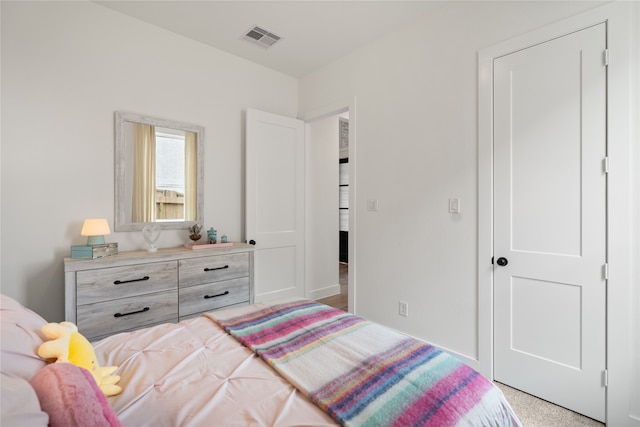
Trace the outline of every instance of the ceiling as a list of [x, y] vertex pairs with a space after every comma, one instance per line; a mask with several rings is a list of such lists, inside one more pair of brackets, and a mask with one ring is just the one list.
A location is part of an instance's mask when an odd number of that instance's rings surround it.
[[[114, 10], [278, 71], [299, 78], [391, 31], [434, 10], [442, 3], [435, 1], [379, 1], [337, 1], [333, 0], [317, 1], [275, 1], [159, 0], [128, 1], [110, 0], [94, 1]], [[267, 49], [242, 39], [243, 35], [256, 25], [278, 35], [282, 38], [278, 43]]]

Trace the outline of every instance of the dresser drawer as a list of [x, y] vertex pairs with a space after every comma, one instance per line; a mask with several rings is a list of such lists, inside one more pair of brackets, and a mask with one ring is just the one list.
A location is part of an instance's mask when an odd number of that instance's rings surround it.
[[249, 276], [249, 257], [248, 253], [218, 255], [199, 258], [185, 259], [179, 261], [179, 286], [182, 288], [220, 281]]
[[154, 323], [169, 322], [174, 322], [178, 321], [177, 296], [177, 290], [149, 294], [80, 306], [77, 309], [77, 325], [81, 333], [88, 339], [143, 327]]
[[152, 292], [158, 292], [168, 290], [175, 290], [178, 276], [176, 260], [167, 262], [150, 263], [119, 267], [113, 267], [81, 271], [77, 271], [77, 305], [81, 305], [95, 303], [113, 299], [141, 295]]
[[90, 340], [102, 339], [110, 335], [168, 322], [175, 322], [207, 312], [251, 303], [254, 295], [253, 274], [253, 246], [242, 243], [233, 243], [223, 248], [213, 248], [202, 251], [196, 251], [180, 247], [159, 249], [155, 252], [139, 251], [121, 252], [116, 255], [95, 259], [81, 259], [65, 258], [65, 320], [76, 323], [83, 334]]
[[195, 313], [211, 311], [231, 305], [249, 301], [249, 277], [223, 281], [202, 285], [188, 287], [179, 289], [179, 313], [180, 317], [190, 315]]

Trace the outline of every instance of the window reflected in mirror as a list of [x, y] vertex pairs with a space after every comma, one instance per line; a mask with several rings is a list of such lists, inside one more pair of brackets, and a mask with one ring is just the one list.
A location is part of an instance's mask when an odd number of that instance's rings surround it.
[[156, 157], [155, 214], [155, 220], [180, 220], [195, 221], [196, 217], [197, 184], [196, 173], [197, 167], [196, 163], [197, 155], [196, 136], [193, 132], [189, 132], [157, 127], [156, 132]]
[[133, 140], [129, 145], [132, 150], [131, 175], [133, 184], [131, 198], [131, 222], [180, 221], [195, 221], [197, 196], [196, 162], [197, 156], [196, 133], [138, 123], [127, 122], [125, 134]]

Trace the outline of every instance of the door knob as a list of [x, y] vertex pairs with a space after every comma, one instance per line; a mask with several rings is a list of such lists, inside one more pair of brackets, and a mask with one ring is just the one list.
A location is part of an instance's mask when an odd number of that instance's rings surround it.
[[506, 258], [502, 257], [501, 257], [497, 259], [497, 264], [500, 266], [506, 266], [508, 264], [508, 260]]
[[256, 241], [252, 239], [249, 241], [249, 244], [254, 245], [256, 245]]

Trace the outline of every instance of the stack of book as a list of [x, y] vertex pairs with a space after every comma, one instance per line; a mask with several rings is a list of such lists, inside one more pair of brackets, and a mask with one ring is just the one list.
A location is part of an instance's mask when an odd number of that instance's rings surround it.
[[118, 243], [105, 243], [107, 244], [89, 245], [77, 245], [71, 246], [71, 258], [79, 258], [94, 259], [117, 254], [118, 252]]

